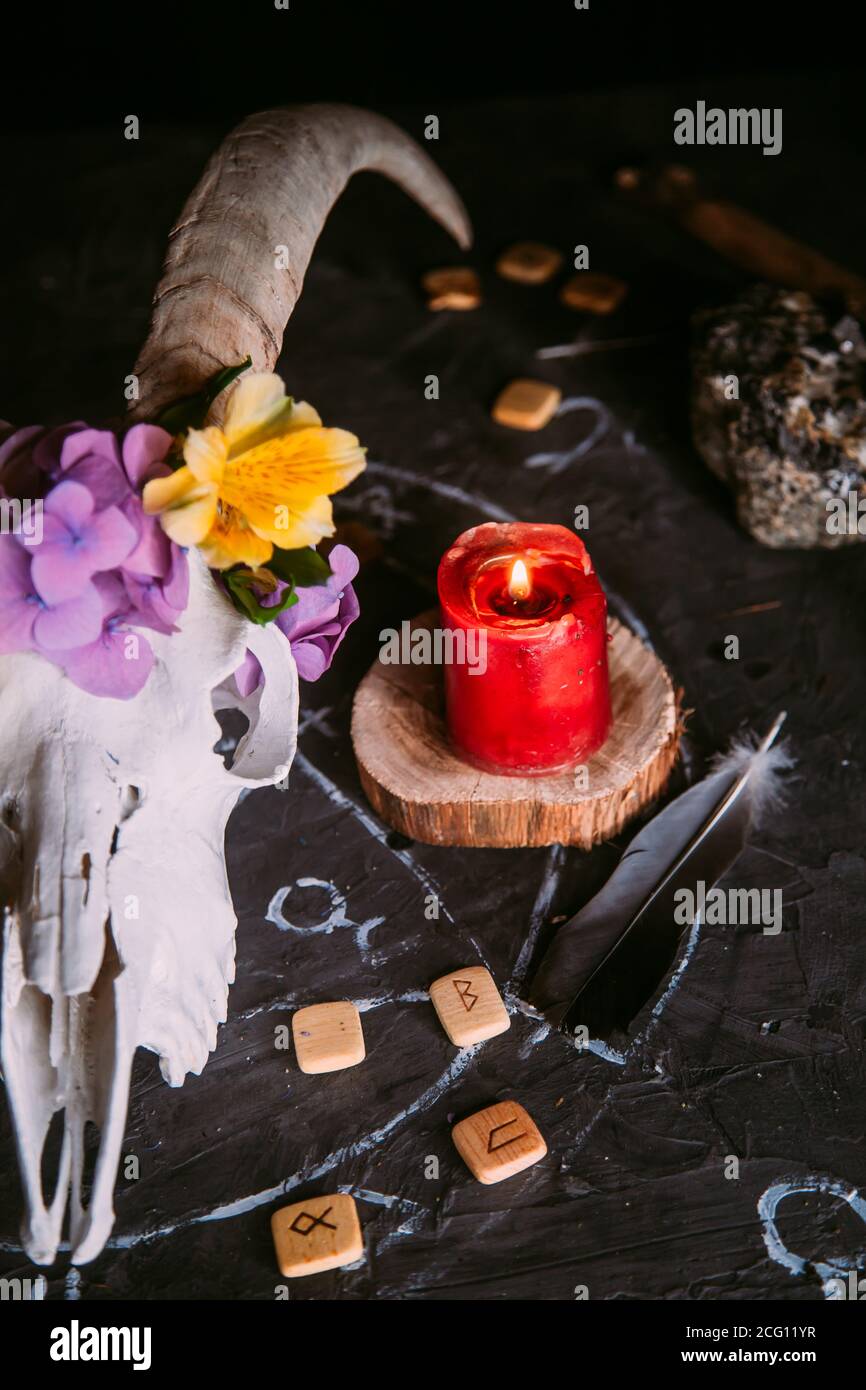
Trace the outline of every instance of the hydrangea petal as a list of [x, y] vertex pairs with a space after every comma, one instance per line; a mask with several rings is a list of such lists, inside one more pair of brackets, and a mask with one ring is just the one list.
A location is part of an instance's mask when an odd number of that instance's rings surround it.
[[103, 608], [99, 593], [93, 584], [88, 584], [81, 594], [74, 598], [54, 605], [44, 607], [38, 611], [33, 626], [33, 635], [37, 645], [49, 652], [64, 652], [95, 640], [101, 631], [103, 622]]
[[153, 651], [147, 639], [138, 633], [130, 633], [121, 628], [107, 627], [103, 634], [94, 642], [65, 654], [62, 662], [65, 673], [78, 687], [95, 696], [131, 699], [143, 688], [154, 665]]
[[69, 530], [75, 533], [87, 525], [94, 512], [94, 499], [88, 488], [75, 481], [63, 481], [50, 491], [44, 501], [44, 510], [47, 517], [56, 518]]
[[110, 431], [85, 427], [72, 431], [64, 440], [60, 452], [60, 470], [65, 472], [87, 456], [94, 455], [111, 462], [120, 467], [121, 462], [119, 449], [116, 436]]
[[94, 456], [88, 456], [71, 467], [62, 477], [85, 487], [92, 497], [95, 509], [100, 510], [113, 506], [121, 505], [132, 496], [131, 488], [121, 468], [101, 458]]
[[4, 654], [29, 649], [32, 645], [32, 629], [39, 606], [33, 589], [29, 556], [15, 544], [10, 535], [0, 535], [0, 653]]
[[234, 673], [235, 684], [240, 698], [246, 698], [256, 690], [263, 680], [263, 671], [256, 655], [248, 648], [243, 661]]
[[40, 598], [47, 604], [53, 605], [76, 599], [91, 582], [95, 571], [91, 556], [84, 547], [76, 548], [68, 539], [56, 544], [44, 544], [33, 551], [32, 576], [34, 586]]
[[94, 561], [94, 569], [105, 570], [113, 569], [128, 557], [138, 542], [138, 530], [120, 509], [112, 507], [97, 514], [88, 529], [86, 540], [86, 546]]
[[124, 438], [122, 448], [123, 467], [131, 484], [137, 489], [149, 478], [154, 467], [163, 463], [171, 447], [172, 437], [167, 431], [158, 426], [146, 423], [140, 423], [133, 426]]

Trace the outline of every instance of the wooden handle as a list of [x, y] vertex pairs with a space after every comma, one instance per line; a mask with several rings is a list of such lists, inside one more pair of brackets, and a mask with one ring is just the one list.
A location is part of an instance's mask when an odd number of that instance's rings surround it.
[[845, 294], [852, 307], [862, 307], [866, 302], [866, 279], [840, 266], [819, 252], [780, 231], [747, 211], [729, 202], [699, 199], [677, 208], [678, 221], [690, 232], [732, 262], [759, 275], [818, 296], [832, 292]]

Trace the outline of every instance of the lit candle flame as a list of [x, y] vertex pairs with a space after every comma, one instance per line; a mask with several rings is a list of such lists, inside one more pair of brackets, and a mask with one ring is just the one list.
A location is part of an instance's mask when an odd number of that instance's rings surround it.
[[508, 593], [512, 600], [519, 601], [527, 599], [531, 592], [531, 582], [524, 560], [516, 559], [512, 567], [508, 583]]

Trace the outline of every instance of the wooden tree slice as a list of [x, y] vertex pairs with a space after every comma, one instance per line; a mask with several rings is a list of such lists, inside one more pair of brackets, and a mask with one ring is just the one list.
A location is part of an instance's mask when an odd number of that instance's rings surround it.
[[[373, 807], [385, 822], [412, 839], [441, 846], [527, 847], [559, 843], [587, 848], [612, 836], [662, 792], [676, 759], [681, 731], [680, 698], [663, 663], [625, 626], [611, 617], [609, 652], [613, 726], [606, 744], [588, 761], [588, 785], [582, 790], [572, 770], [540, 776], [516, 777], [484, 773], [461, 759], [450, 747], [444, 722], [442, 669], [433, 665], [384, 665], [377, 659], [358, 687], [353, 706], [352, 737], [363, 788]], [[440, 618], [437, 609], [417, 617], [410, 627], [434, 627]]]

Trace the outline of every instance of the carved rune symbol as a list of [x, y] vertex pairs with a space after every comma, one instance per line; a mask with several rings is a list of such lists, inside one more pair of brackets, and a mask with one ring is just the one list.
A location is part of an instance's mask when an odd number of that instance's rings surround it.
[[453, 984], [467, 1012], [471, 1011], [480, 996], [473, 994], [471, 990], [471, 981], [454, 979]]
[[[336, 1224], [326, 1222], [325, 1218], [333, 1208], [329, 1206], [321, 1215], [317, 1216], [304, 1211], [297, 1214], [289, 1229], [304, 1237], [308, 1236], [316, 1226], [322, 1226], [332, 1230], [337, 1230]], [[306, 1219], [310, 1224], [302, 1229], [298, 1223]]]
[[494, 1136], [518, 1122], [518, 1117], [513, 1118], [491, 1129], [488, 1138], [487, 1152], [492, 1153], [512, 1142], [515, 1142], [526, 1135], [523, 1131], [520, 1134], [501, 1139], [501, 1141], [495, 1144], [493, 1142]]

